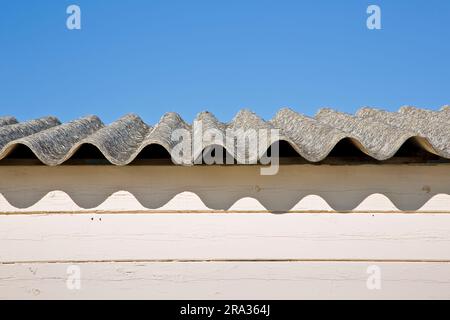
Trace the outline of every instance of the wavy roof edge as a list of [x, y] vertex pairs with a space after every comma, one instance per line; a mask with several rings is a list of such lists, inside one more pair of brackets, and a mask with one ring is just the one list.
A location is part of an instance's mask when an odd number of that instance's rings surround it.
[[[240, 132], [250, 129], [279, 129], [280, 136], [270, 141], [270, 145], [278, 141], [286, 142], [301, 157], [312, 163], [321, 162], [344, 140], [348, 140], [365, 155], [377, 161], [385, 161], [394, 157], [405, 144], [411, 141], [426, 153], [445, 159], [450, 159], [450, 106], [444, 106], [438, 111], [405, 106], [394, 112], [366, 107], [359, 109], [354, 115], [327, 108], [320, 109], [312, 118], [288, 108], [280, 109], [272, 119], [266, 121], [247, 109], [240, 110], [230, 122], [221, 122], [211, 113], [206, 111], [198, 114], [193, 123], [202, 122], [201, 131], [211, 129], [225, 136], [228, 130]], [[163, 148], [170, 154], [178, 143], [172, 139], [172, 133], [179, 128], [193, 132], [193, 125], [185, 122], [178, 113], [168, 112], [162, 116], [159, 122], [153, 126], [147, 124], [136, 114], [128, 114], [107, 126], [96, 116], [87, 116], [64, 124], [52, 116], [21, 122], [10, 116], [0, 117], [0, 164], [20, 146], [28, 148], [42, 163], [52, 166], [62, 164], [73, 157], [83, 145], [95, 146], [111, 164], [124, 165], [132, 163], [143, 151], [147, 146], [157, 145]], [[241, 164], [249, 161], [249, 153], [245, 150], [224, 144], [225, 149]], [[193, 164], [199, 155], [195, 153], [182, 158], [184, 164]], [[200, 151], [218, 144], [213, 138], [202, 142]], [[258, 160], [262, 155], [265, 150], [258, 150]]]

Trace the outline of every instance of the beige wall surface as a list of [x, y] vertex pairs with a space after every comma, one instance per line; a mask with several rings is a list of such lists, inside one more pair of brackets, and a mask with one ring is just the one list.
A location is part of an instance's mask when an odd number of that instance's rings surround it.
[[[260, 176], [258, 167], [197, 167], [191, 168], [158, 166], [100, 167], [64, 166], [52, 168], [41, 166], [0, 166], [0, 299], [84, 298], [193, 299], [290, 299], [338, 298], [387, 299], [401, 298], [450, 299], [450, 179], [446, 179], [450, 166], [393, 165], [329, 166], [293, 165], [282, 167], [276, 176]], [[73, 286], [74, 275], [79, 286]]]
[[0, 211], [6, 212], [29, 208], [29, 211], [52, 210], [57, 212], [99, 208], [111, 211], [149, 209], [174, 210], [218, 210], [243, 209], [257, 211], [263, 210], [280, 212], [295, 211], [394, 211], [449, 211], [450, 180], [448, 176], [450, 165], [357, 165], [353, 166], [313, 165], [283, 165], [276, 176], [261, 176], [259, 166], [204, 166], [192, 167], [170, 166], [61, 166], [57, 167], [35, 166], [0, 166]]

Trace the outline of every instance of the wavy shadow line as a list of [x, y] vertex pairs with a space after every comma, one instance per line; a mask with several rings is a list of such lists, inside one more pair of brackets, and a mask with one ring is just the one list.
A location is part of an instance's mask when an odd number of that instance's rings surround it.
[[359, 196], [350, 202], [358, 204], [349, 207], [333, 206], [333, 199], [327, 199], [326, 195], [309, 194], [302, 196], [293, 206], [275, 208], [268, 203], [268, 199], [262, 199], [257, 197], [239, 196], [230, 198], [226, 207], [217, 208], [209, 204], [211, 199], [205, 198], [193, 192], [186, 191], [173, 195], [162, 205], [156, 205], [150, 206], [144, 202], [143, 198], [128, 191], [116, 191], [107, 196], [96, 205], [86, 207], [77, 198], [64, 191], [58, 190], [53, 190], [42, 195], [37, 201], [26, 207], [17, 206], [7, 195], [0, 193], [0, 211], [7, 212], [37, 211], [48, 212], [64, 212], [89, 210], [110, 211], [138, 211], [145, 210], [168, 211], [212, 211], [216, 210], [237, 211], [301, 212], [305, 211], [332, 212], [353, 211], [362, 212], [367, 211], [372, 212], [376, 211], [381, 212], [425, 212], [429, 211], [450, 212], [450, 195], [442, 193], [436, 194], [431, 194], [415, 204], [414, 208], [410, 207], [402, 209], [397, 200], [382, 193], [372, 193]]

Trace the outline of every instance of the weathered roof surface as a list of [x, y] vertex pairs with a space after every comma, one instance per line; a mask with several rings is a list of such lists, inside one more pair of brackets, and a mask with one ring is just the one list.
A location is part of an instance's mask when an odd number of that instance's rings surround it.
[[[362, 108], [354, 116], [329, 109], [322, 109], [313, 117], [306, 116], [289, 109], [281, 109], [272, 120], [266, 121], [247, 110], [241, 110], [230, 123], [222, 123], [209, 112], [201, 112], [194, 121], [201, 121], [201, 128], [188, 124], [177, 113], [166, 113], [155, 126], [148, 125], [138, 116], [131, 114], [125, 116], [109, 125], [105, 125], [97, 116], [89, 116], [66, 123], [61, 124], [59, 120], [53, 117], [47, 117], [19, 123], [14, 117], [0, 117], [0, 161], [9, 155], [17, 146], [22, 145], [30, 149], [36, 157], [46, 165], [59, 165], [71, 158], [82, 145], [94, 145], [110, 163], [117, 165], [125, 165], [131, 163], [146, 146], [159, 145], [170, 153], [178, 142], [171, 138], [176, 129], [186, 129], [195, 137], [194, 128], [203, 132], [208, 129], [224, 135], [229, 131], [238, 132], [249, 129], [280, 129], [280, 135], [276, 140], [285, 141], [303, 158], [311, 162], [319, 162], [326, 158], [341, 140], [348, 139], [360, 150], [374, 159], [381, 161], [392, 158], [407, 140], [412, 140], [429, 153], [450, 160], [450, 107], [443, 107], [439, 112], [409, 107], [401, 107], [398, 112], [391, 112], [370, 108]], [[235, 144], [237, 151], [234, 156], [239, 162], [243, 162], [249, 157], [248, 152]], [[216, 140], [206, 138], [203, 142], [199, 152], [210, 146], [218, 144]], [[185, 155], [184, 163], [191, 164], [199, 154], [194, 151], [191, 155]], [[223, 144], [226, 149], [230, 146]]]

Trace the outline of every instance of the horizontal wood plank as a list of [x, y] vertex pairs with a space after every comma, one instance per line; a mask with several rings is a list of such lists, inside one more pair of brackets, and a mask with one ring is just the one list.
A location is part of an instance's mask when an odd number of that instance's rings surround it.
[[299, 214], [216, 214], [124, 214], [110, 215], [106, 214], [48, 215], [0, 215], [0, 262], [67, 261], [136, 261], [159, 260], [281, 260], [331, 260], [450, 261], [450, 215], [434, 214], [319, 214], [315, 215]]
[[[0, 299], [450, 299], [450, 263], [384, 263], [302, 262], [244, 262], [162, 263], [131, 263], [86, 263], [75, 265], [64, 263], [48, 263], [0, 265]], [[373, 267], [379, 272], [379, 282], [374, 282], [368, 278], [374, 276]], [[77, 291], [73, 276], [80, 274], [80, 289]], [[79, 269], [74, 273], [74, 267]], [[379, 283], [379, 287], [372, 284]]]

